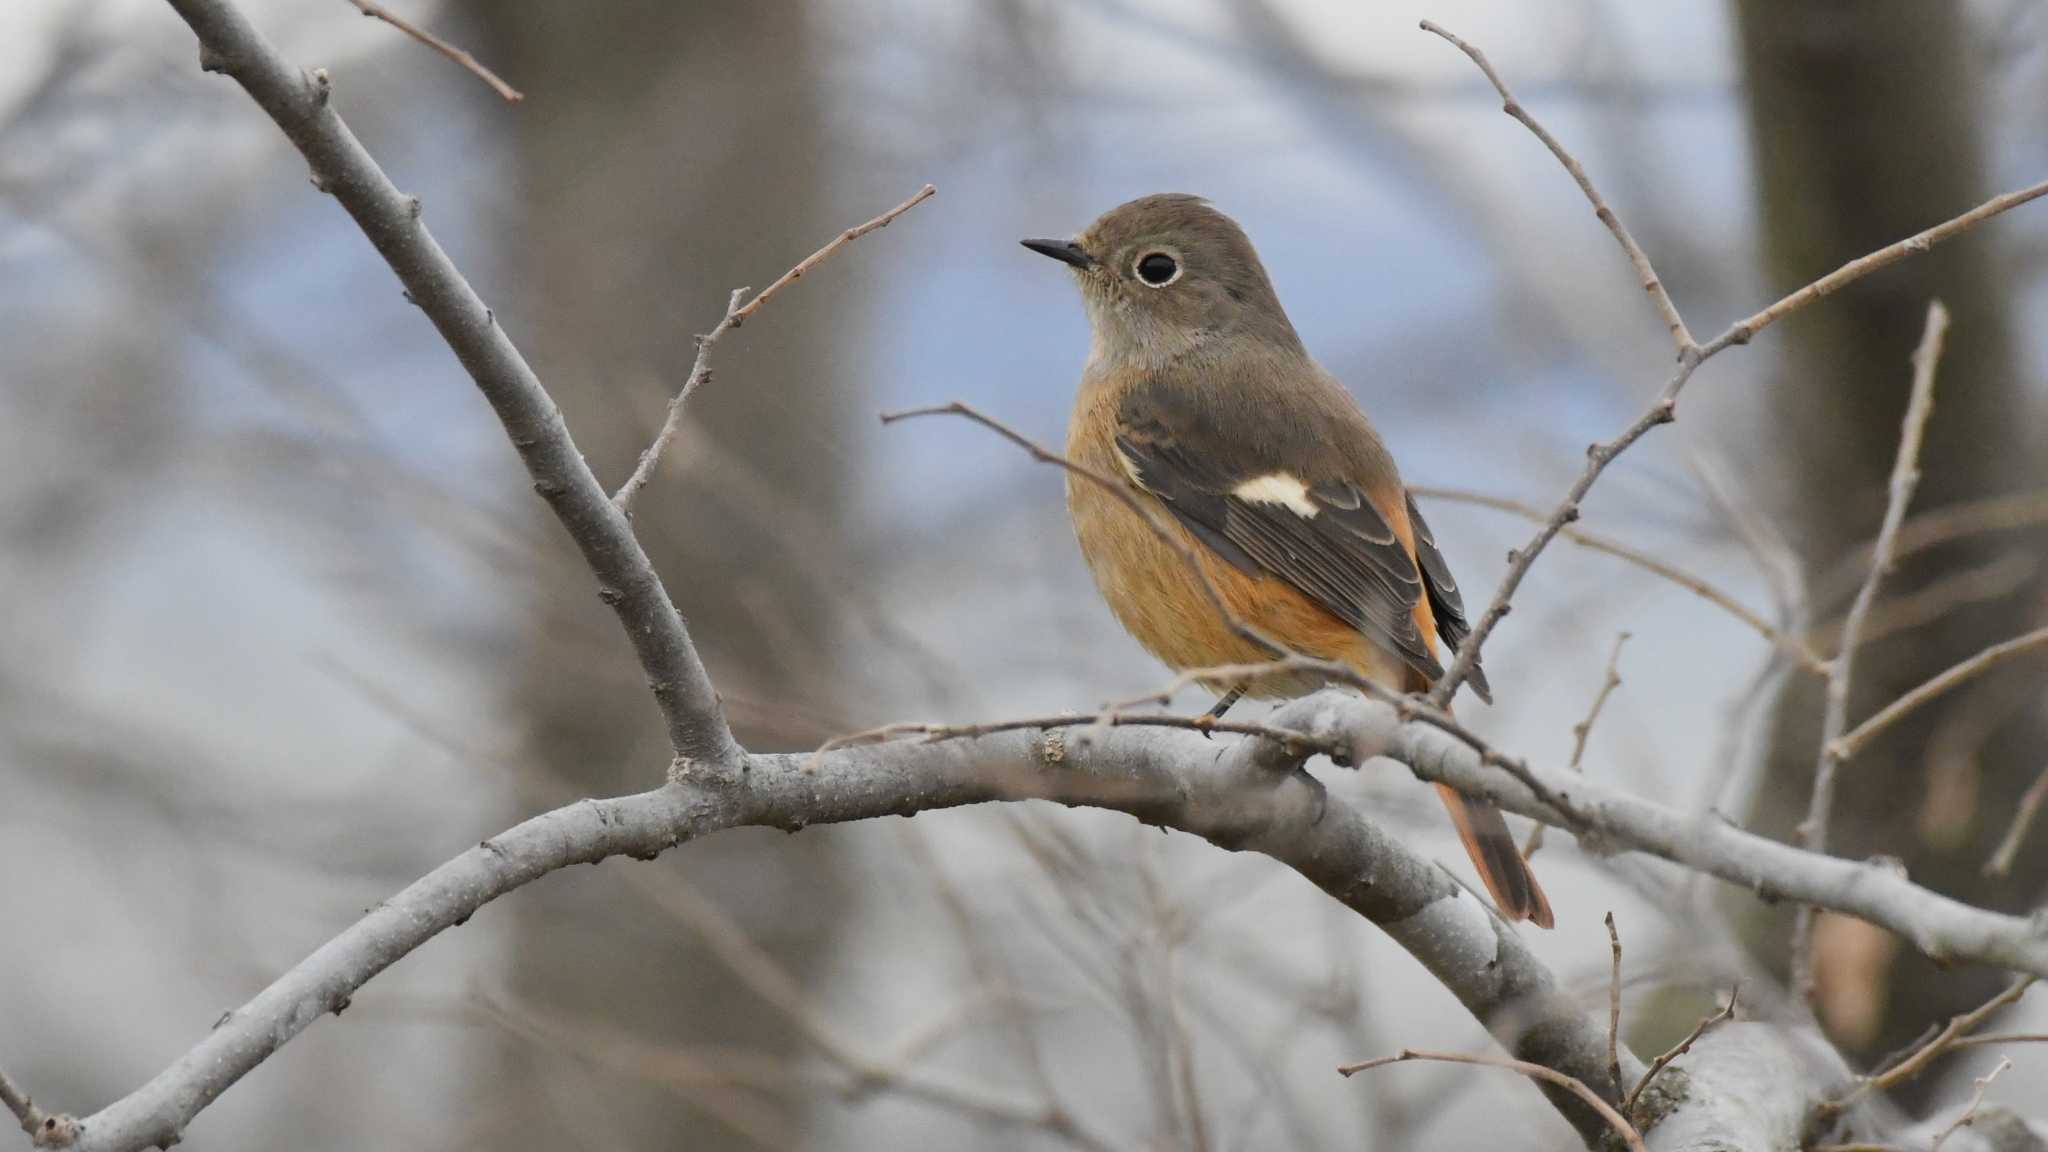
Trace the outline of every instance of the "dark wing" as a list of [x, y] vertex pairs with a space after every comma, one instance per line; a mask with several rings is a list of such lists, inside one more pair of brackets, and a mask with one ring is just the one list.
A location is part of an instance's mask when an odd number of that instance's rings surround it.
[[[1457, 653], [1471, 632], [1459, 589], [1413, 497], [1409, 494], [1406, 505], [1423, 579], [1440, 636], [1453, 653]], [[1490, 686], [1476, 660], [1466, 681], [1483, 702], [1491, 703]]]
[[[1342, 480], [1308, 483], [1246, 455], [1249, 436], [1228, 436], [1189, 413], [1170, 413], [1138, 391], [1121, 406], [1116, 443], [1138, 483], [1162, 499], [1178, 520], [1209, 548], [1243, 572], [1281, 578], [1347, 624], [1382, 641], [1425, 677], [1434, 680], [1444, 671], [1419, 632], [1412, 610], [1425, 590], [1422, 576], [1390, 525], [1356, 485]], [[1191, 440], [1208, 450], [1193, 450]]]

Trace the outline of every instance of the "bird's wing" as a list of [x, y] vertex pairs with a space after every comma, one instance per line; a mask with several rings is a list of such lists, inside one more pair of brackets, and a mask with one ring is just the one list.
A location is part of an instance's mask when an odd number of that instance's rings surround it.
[[[1458, 652], [1471, 632], [1459, 589], [1438, 546], [1411, 493], [1406, 496], [1406, 509], [1412, 532], [1416, 556], [1439, 635], [1454, 654]], [[1491, 703], [1490, 686], [1476, 661], [1468, 677], [1469, 684], [1482, 700]]]
[[1338, 469], [1316, 468], [1317, 460], [1290, 461], [1275, 439], [1246, 428], [1230, 429], [1195, 405], [1169, 402], [1157, 389], [1133, 389], [1119, 407], [1116, 446], [1135, 482], [1164, 501], [1175, 517], [1212, 551], [1245, 573], [1283, 579], [1339, 619], [1387, 646], [1424, 677], [1434, 681], [1443, 671], [1418, 626], [1413, 612], [1425, 589], [1424, 578], [1403, 542], [1367, 493]]

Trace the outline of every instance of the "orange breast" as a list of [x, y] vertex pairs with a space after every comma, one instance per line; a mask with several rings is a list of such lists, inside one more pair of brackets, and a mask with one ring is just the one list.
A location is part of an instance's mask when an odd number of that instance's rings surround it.
[[[1098, 588], [1120, 622], [1149, 652], [1177, 671], [1268, 659], [1266, 652], [1233, 632], [1215, 608], [1181, 551], [1190, 552], [1231, 613], [1302, 654], [1346, 663], [1368, 679], [1394, 690], [1408, 690], [1409, 671], [1395, 653], [1348, 625], [1282, 579], [1248, 574], [1218, 557], [1176, 521], [1166, 504], [1143, 492], [1137, 496], [1175, 543], [1170, 545], [1115, 496], [1087, 478], [1067, 476], [1068, 505], [1080, 547]], [[1069, 428], [1068, 458], [1101, 474], [1120, 478], [1127, 474], [1115, 448], [1113, 408], [1107, 402], [1083, 403]], [[1300, 695], [1321, 685], [1314, 677], [1271, 675], [1249, 685], [1250, 695], [1265, 697]], [[1399, 501], [1389, 519], [1412, 554], [1412, 534]], [[1426, 637], [1434, 632], [1425, 597], [1416, 612]]]

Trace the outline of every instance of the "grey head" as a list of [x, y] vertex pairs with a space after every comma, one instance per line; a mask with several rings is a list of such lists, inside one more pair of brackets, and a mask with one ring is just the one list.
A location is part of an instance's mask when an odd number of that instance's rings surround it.
[[1215, 353], [1223, 340], [1274, 346], [1299, 353], [1300, 342], [1280, 304], [1254, 247], [1238, 224], [1197, 196], [1167, 193], [1134, 199], [1105, 213], [1072, 240], [1024, 239], [1023, 246], [1069, 265], [1077, 278], [1093, 329], [1097, 356], [1116, 363], [1160, 364], [1194, 352]]

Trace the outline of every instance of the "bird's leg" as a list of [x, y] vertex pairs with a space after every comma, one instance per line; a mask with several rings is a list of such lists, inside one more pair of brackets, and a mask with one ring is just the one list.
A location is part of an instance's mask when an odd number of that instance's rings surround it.
[[1206, 726], [1221, 718], [1245, 693], [1246, 687], [1242, 682], [1233, 686], [1227, 691], [1204, 713], [1196, 721], [1197, 726], [1202, 728], [1207, 736]]

